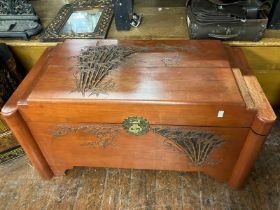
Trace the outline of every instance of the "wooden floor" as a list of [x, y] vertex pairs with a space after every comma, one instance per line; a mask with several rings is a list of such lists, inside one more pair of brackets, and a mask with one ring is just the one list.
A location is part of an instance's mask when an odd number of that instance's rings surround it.
[[[87, 209], [91, 210], [100, 209], [121, 209], [138, 210], [145, 209], [149, 210], [160, 209], [168, 209], [197, 210], [201, 209], [220, 210], [280, 210], [280, 121], [278, 120], [265, 146], [263, 151], [255, 165], [247, 184], [243, 190], [235, 191], [228, 188], [227, 185], [219, 183], [204, 174], [183, 172], [163, 171], [127, 170], [114, 169], [78, 168], [69, 171], [67, 176], [54, 178], [50, 181], [42, 181], [32, 167], [27, 157], [21, 158], [0, 166], [0, 210], [17, 210], [26, 209], [35, 210], [40, 209], [59, 210], [70, 209], [83, 210]], [[280, 116], [280, 109], [277, 114]]]

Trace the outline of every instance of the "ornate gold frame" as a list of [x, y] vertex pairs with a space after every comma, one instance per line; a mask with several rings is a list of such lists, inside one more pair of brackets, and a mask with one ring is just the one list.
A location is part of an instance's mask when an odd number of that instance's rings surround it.
[[[44, 31], [40, 37], [40, 40], [45, 41], [62, 41], [65, 39], [91, 39], [96, 38], [103, 39], [106, 37], [113, 15], [113, 8], [110, 0], [80, 0], [73, 3], [64, 5], [59, 11], [57, 15]], [[73, 12], [80, 10], [89, 10], [92, 9], [102, 9], [102, 13], [94, 32], [86, 33], [67, 33], [59, 34], [62, 28]]]

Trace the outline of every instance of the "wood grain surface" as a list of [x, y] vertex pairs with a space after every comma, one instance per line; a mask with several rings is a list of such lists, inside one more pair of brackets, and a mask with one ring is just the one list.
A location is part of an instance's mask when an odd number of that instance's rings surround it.
[[[128, 115], [141, 115], [148, 119], [151, 124], [165, 124], [184, 125], [249, 127], [255, 115], [255, 110], [247, 108], [230, 67], [226, 50], [222, 43], [217, 41], [160, 41], [98, 40], [69, 40], [60, 45], [50, 57], [46, 68], [39, 81], [33, 88], [32, 92], [25, 101], [30, 106], [22, 106], [21, 112], [26, 120], [39, 122], [43, 119], [49, 122], [80, 122], [121, 123]], [[147, 51], [131, 55], [120, 67], [108, 76], [118, 85], [106, 93], [98, 95], [87, 93], [83, 96], [80, 92], [75, 91], [75, 79], [73, 75], [77, 69], [77, 57], [82, 48], [92, 46], [113, 45], [131, 47], [146, 47]], [[166, 58], [174, 59], [175, 55], [180, 57], [179, 62], [168, 66], [161, 59]], [[217, 119], [217, 113], [221, 110], [225, 111], [225, 116]], [[178, 119], [177, 115], [184, 116]], [[51, 105], [56, 102], [56, 106]]]
[[[275, 119], [275, 115], [253, 75], [242, 75], [243, 71], [233, 67], [239, 67], [238, 59], [229, 59], [230, 54], [220, 41], [164, 41], [68, 40], [62, 44], [47, 52], [40, 60], [2, 110], [3, 115], [21, 143], [37, 169], [43, 178], [51, 178], [52, 174], [57, 175], [63, 175], [66, 170], [78, 166], [145, 169], [202, 171], [218, 180], [229, 182], [233, 188], [240, 188], [245, 181], [268, 133]], [[83, 47], [96, 46], [117, 45], [123, 47], [131, 47], [142, 50], [127, 57], [127, 62], [123, 62], [108, 76], [117, 85], [105, 93], [95, 94], [88, 92], [83, 93], [73, 90], [77, 89], [74, 75], [78, 70], [76, 59]], [[218, 160], [214, 165], [189, 165], [191, 158], [175, 152], [166, 150], [164, 144], [168, 137], [152, 131], [155, 126], [169, 126], [166, 131], [171, 133], [170, 126], [176, 127], [176, 132], [170, 135], [188, 135], [179, 133], [187, 129], [192, 132], [196, 131], [203, 135], [200, 139], [208, 139], [203, 132], [210, 131], [221, 138], [223, 145], [216, 148], [210, 156], [209, 161]], [[140, 116], [146, 119], [150, 124], [150, 132], [140, 137], [129, 136], [123, 129], [121, 123], [130, 116]], [[86, 135], [83, 130], [89, 126], [94, 126], [99, 124], [103, 125], [120, 126], [113, 139], [112, 145], [104, 146], [96, 145], [101, 134], [92, 133]], [[68, 126], [65, 131], [59, 131], [59, 138], [52, 133], [60, 125]], [[196, 156], [203, 146], [190, 145]], [[240, 67], [246, 66], [242, 60]], [[112, 132], [107, 133], [102, 136], [112, 135]], [[183, 148], [178, 143], [181, 153]], [[240, 60], [245, 59], [240, 55]], [[208, 152], [208, 149], [201, 149]]]
[[[222, 145], [215, 150], [203, 165], [198, 166], [193, 163], [187, 155], [168, 145], [163, 137], [150, 131], [143, 136], [132, 136], [126, 133], [122, 128], [112, 140], [105, 146], [94, 144], [98, 141], [96, 136], [87, 133], [82, 129], [67, 133], [61, 136], [54, 136], [53, 134], [56, 128], [53, 123], [29, 123], [29, 126], [45, 157], [56, 175], [63, 175], [66, 170], [77, 166], [123, 168], [150, 169], [166, 170], [193, 171], [202, 171], [216, 178], [221, 181], [227, 181], [230, 177], [234, 165], [238, 158], [239, 153], [247, 136], [249, 128], [238, 128], [234, 129], [230, 128], [204, 127], [192, 127], [180, 126], [175, 128], [181, 129], [185, 129], [190, 131], [209, 132], [215, 133], [220, 139], [224, 141]], [[77, 129], [84, 124], [63, 124], [64, 127], [71, 127]], [[94, 126], [94, 124], [86, 124], [83, 126]], [[63, 150], [66, 146], [68, 151]]]
[[279, 200], [280, 168], [279, 160], [280, 148], [280, 121], [277, 121], [265, 144], [260, 156], [256, 162], [244, 189], [238, 191], [230, 189], [227, 185], [216, 182], [213, 178], [203, 174], [185, 172], [141, 170], [98, 168], [76, 168], [68, 172], [67, 176], [57, 177], [47, 182], [41, 180], [36, 171], [31, 165], [27, 157], [21, 158], [0, 166], [0, 209], [14, 209], [27, 210], [42, 209], [51, 210], [64, 209], [75, 210], [110, 209], [125, 210], [123, 209], [136, 210], [142, 209], [149, 210], [151, 209], [156, 210], [166, 209], [175, 210], [217, 210], [223, 209], [244, 210], [278, 210], [280, 206]]

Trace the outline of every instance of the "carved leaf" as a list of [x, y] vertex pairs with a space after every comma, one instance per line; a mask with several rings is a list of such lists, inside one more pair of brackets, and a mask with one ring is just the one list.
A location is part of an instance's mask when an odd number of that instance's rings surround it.
[[116, 136], [121, 128], [121, 126], [117, 125], [103, 124], [85, 125], [87, 124], [83, 125], [79, 125], [75, 126], [69, 125], [60, 125], [56, 127], [53, 133], [53, 137], [57, 138], [70, 134], [74, 134], [80, 131], [80, 132], [84, 132], [90, 135], [92, 135], [96, 137], [95, 141], [86, 142], [81, 145], [81, 146], [94, 147], [98, 148], [100, 147], [105, 148], [111, 145], [113, 142]]
[[187, 130], [183, 128], [175, 128], [169, 127], [152, 127], [152, 131], [164, 137], [169, 141], [175, 144], [168, 143], [169, 146], [174, 148], [175, 147], [186, 154], [189, 159], [197, 166], [203, 165], [207, 162], [209, 157], [215, 149], [217, 149], [220, 145], [224, 143], [224, 141], [220, 139], [217, 135], [212, 132], [206, 131], [201, 131]]
[[76, 76], [76, 80], [77, 90], [84, 95], [88, 90], [92, 93], [98, 92], [102, 92], [99, 87], [105, 86], [109, 86], [101, 83], [111, 71], [115, 69], [123, 62], [126, 57], [141, 50], [139, 47], [139, 49], [130, 47], [124, 47], [112, 45], [107, 46], [91, 47], [87, 47], [81, 50], [81, 54], [77, 57], [78, 61], [78, 71]]

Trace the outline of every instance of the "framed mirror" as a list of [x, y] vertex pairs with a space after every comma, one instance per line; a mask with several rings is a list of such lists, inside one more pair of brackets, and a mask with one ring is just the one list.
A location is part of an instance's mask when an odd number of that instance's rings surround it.
[[44, 31], [40, 38], [43, 41], [62, 41], [65, 39], [89, 39], [98, 38], [102, 39], [106, 38], [107, 33], [113, 16], [113, 11], [112, 4], [110, 0], [88, 0], [90, 1], [82, 0], [73, 3], [64, 5], [60, 10], [57, 15], [50, 24]]

